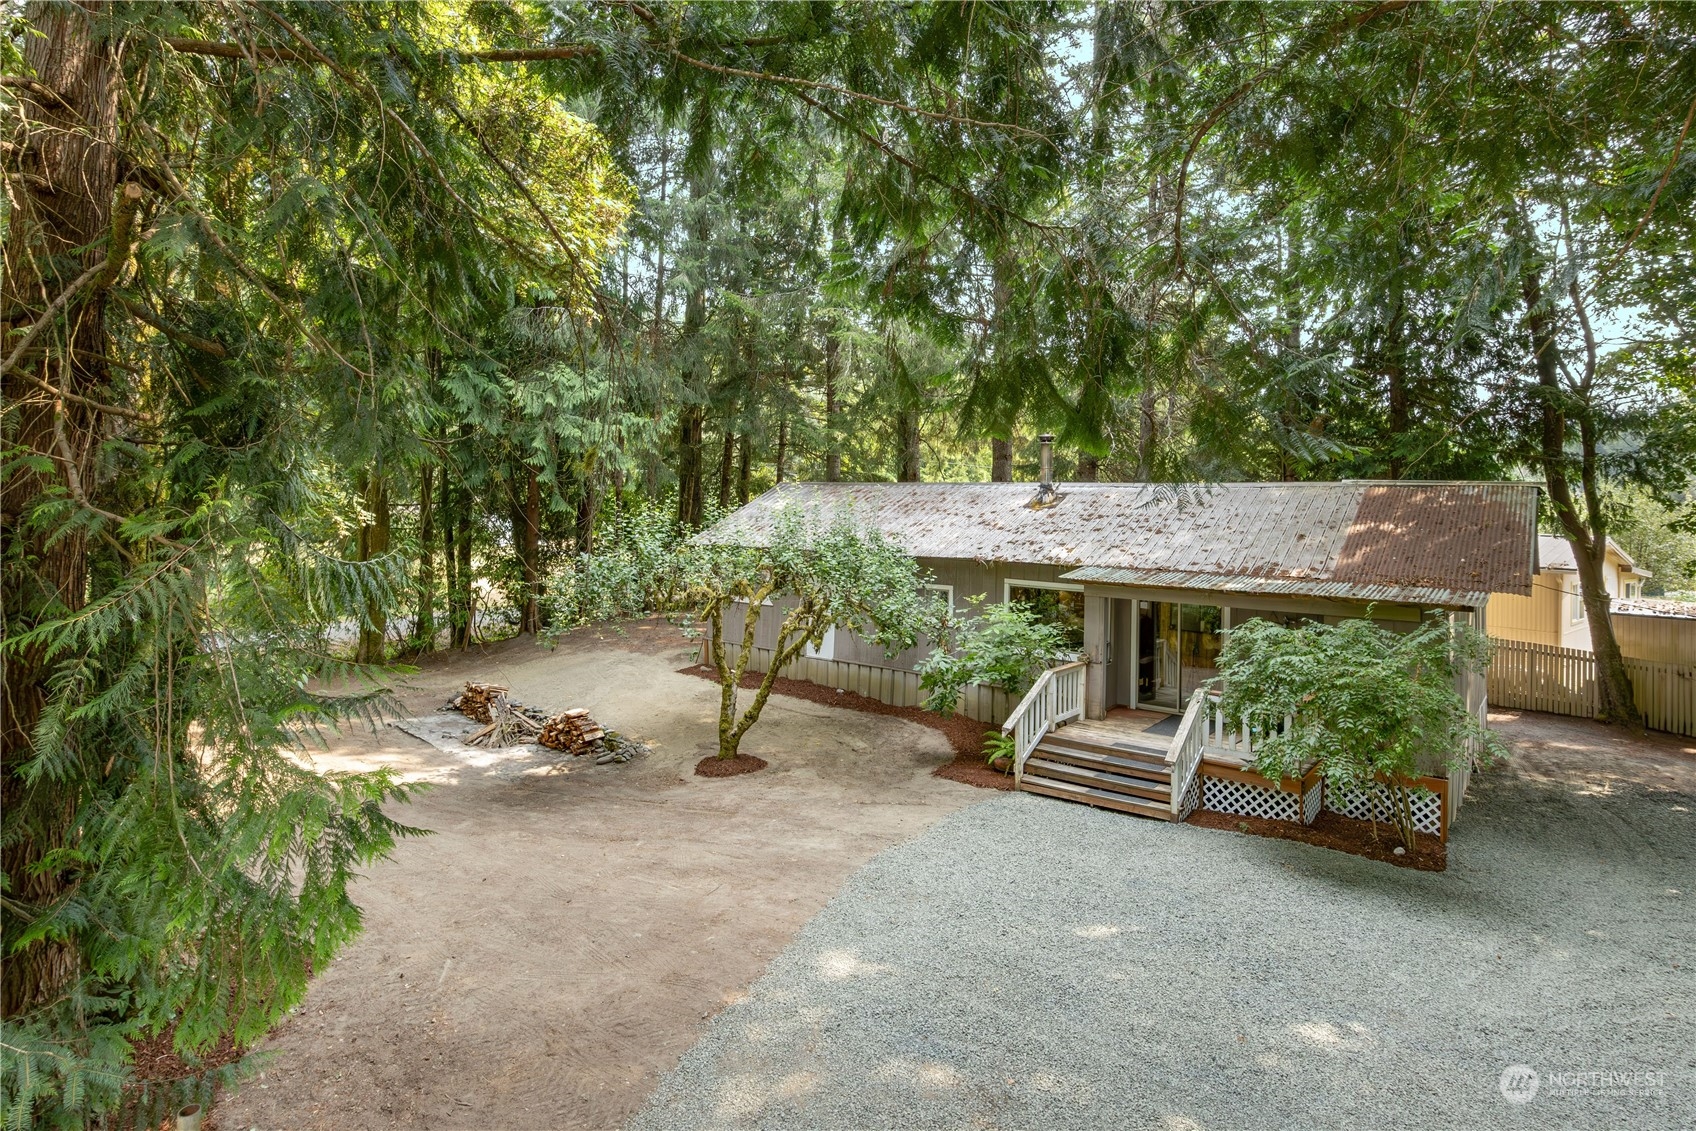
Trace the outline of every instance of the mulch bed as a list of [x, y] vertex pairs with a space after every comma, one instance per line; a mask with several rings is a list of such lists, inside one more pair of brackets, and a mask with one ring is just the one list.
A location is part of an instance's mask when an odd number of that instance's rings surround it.
[[[173, 1085], [207, 1076], [240, 1060], [246, 1053], [227, 1037], [194, 1064], [184, 1060], [174, 1049], [174, 1028], [132, 1044], [133, 1073], [127, 1085], [113, 1126], [142, 1126], [158, 1119], [162, 1128], [175, 1128], [175, 1111], [186, 1097], [172, 1098]], [[217, 1131], [217, 1120], [209, 1104], [202, 1127], [204, 1131]]]
[[1420, 834], [1415, 849], [1399, 856], [1393, 850], [1401, 845], [1397, 834], [1390, 826], [1378, 825], [1376, 840], [1371, 822], [1348, 818], [1333, 812], [1323, 811], [1311, 826], [1262, 818], [1227, 814], [1198, 809], [1191, 814], [1186, 823], [1202, 827], [1296, 841], [1368, 858], [1401, 867], [1436, 872], [1446, 871], [1446, 846], [1435, 837]]
[[732, 758], [722, 758], [716, 755], [710, 755], [702, 759], [696, 764], [694, 772], [699, 776], [713, 778], [729, 777], [758, 771], [767, 767], [768, 763], [759, 757], [743, 753], [739, 753]]
[[[933, 771], [934, 776], [981, 788], [1009, 791], [1013, 788], [1013, 775], [989, 768], [984, 759], [985, 732], [994, 729], [978, 721], [959, 715], [945, 717], [918, 707], [897, 707], [854, 692], [837, 690], [806, 681], [779, 676], [773, 686], [773, 693], [804, 699], [825, 705], [904, 719], [932, 728], [947, 738], [956, 755], [954, 759]], [[717, 681], [717, 671], [709, 665], [692, 665], [678, 670], [682, 674]], [[764, 678], [760, 673], [744, 673], [740, 686], [755, 690]]]

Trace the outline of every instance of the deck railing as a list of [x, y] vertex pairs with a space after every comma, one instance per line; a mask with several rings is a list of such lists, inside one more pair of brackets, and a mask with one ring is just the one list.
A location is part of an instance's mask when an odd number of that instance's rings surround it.
[[[1229, 720], [1220, 709], [1220, 693], [1198, 690], [1197, 694], [1206, 696], [1201, 720], [1204, 734], [1203, 745], [1207, 750], [1223, 754], [1246, 764], [1253, 760], [1253, 733], [1246, 716], [1240, 720]], [[1286, 715], [1276, 732], [1285, 734], [1294, 724], [1294, 715]]]
[[1183, 820], [1191, 807], [1187, 803], [1189, 793], [1199, 769], [1207, 732], [1206, 721], [1209, 709], [1210, 698], [1204, 690], [1198, 689], [1192, 696], [1166, 756], [1169, 769], [1170, 789], [1169, 802], [1174, 819]]
[[1016, 784], [1022, 781], [1024, 765], [1030, 754], [1047, 734], [1063, 723], [1083, 716], [1085, 662], [1078, 661], [1060, 665], [1043, 672], [1008, 718], [1001, 731], [1014, 739], [1014, 771]]

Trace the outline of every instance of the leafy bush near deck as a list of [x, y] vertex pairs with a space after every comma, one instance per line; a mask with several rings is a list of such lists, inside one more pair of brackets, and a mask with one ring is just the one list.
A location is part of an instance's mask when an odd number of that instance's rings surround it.
[[[1482, 674], [1489, 662], [1489, 639], [1475, 629], [1434, 615], [1409, 632], [1388, 631], [1369, 620], [1348, 620], [1334, 626], [1312, 623], [1289, 629], [1257, 618], [1232, 629], [1219, 659], [1225, 717], [1247, 719], [1254, 735], [1254, 770], [1274, 780], [1297, 775], [1315, 762], [1331, 786], [1382, 791], [1388, 798], [1402, 842], [1411, 848], [1415, 838], [1409, 789], [1423, 767], [1437, 761], [1452, 769], [1475, 757], [1485, 761], [1500, 751], [1499, 742], [1467, 711], [1456, 680], [1463, 673]], [[1285, 717], [1294, 717], [1294, 726], [1282, 727]]]
[[1042, 620], [1027, 606], [1018, 602], [1000, 602], [979, 610], [985, 596], [980, 594], [969, 601], [976, 615], [947, 618], [933, 635], [940, 645], [917, 667], [926, 696], [924, 707], [945, 715], [954, 712], [961, 692], [971, 683], [982, 683], [1015, 695], [1025, 692], [1041, 672], [1058, 660], [1067, 648], [1063, 630]]

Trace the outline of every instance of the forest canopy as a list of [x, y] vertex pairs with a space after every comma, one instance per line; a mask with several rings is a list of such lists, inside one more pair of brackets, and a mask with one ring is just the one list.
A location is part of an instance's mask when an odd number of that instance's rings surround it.
[[1544, 486], [1545, 527], [1575, 544], [1610, 716], [1635, 717], [1608, 623], [1600, 562], [1611, 533], [1650, 549], [1666, 589], [1693, 588], [1696, 460], [1696, 6], [1665, 3], [635, 3], [30, 2], [10, 17], [4, 42], [5, 238], [0, 343], [4, 380], [4, 989], [6, 1118], [75, 1124], [116, 1102], [130, 1042], [169, 1029], [184, 1053], [261, 1035], [359, 924], [347, 882], [409, 831], [382, 808], [406, 792], [389, 778], [320, 776], [291, 754], [323, 724], [382, 715], [390, 663], [487, 634], [546, 630], [562, 571], [604, 539], [671, 537], [785, 479], [1014, 479], [1034, 474], [1038, 433], [1058, 434], [1057, 473], [1077, 480], [1530, 479]]

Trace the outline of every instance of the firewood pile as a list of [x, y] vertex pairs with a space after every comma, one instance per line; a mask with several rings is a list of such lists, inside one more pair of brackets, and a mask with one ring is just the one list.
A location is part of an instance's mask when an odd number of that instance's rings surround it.
[[510, 691], [507, 687], [477, 682], [466, 682], [463, 693], [452, 700], [449, 706], [478, 722], [488, 724], [494, 722], [490, 707], [497, 696], [504, 696]]
[[490, 747], [502, 747], [536, 742], [545, 724], [539, 713], [511, 702], [504, 690], [496, 694], [486, 707], [490, 720], [488, 724], [465, 739], [466, 744]]
[[648, 752], [646, 746], [614, 732], [609, 732], [591, 717], [587, 709], [577, 708], [550, 716], [543, 712], [510, 699], [505, 686], [468, 681], [464, 691], [445, 706], [486, 725], [463, 740], [469, 745], [496, 747], [534, 743], [575, 756], [595, 754], [596, 764], [629, 762], [636, 754]]
[[577, 708], [554, 716], [548, 720], [541, 730], [537, 740], [542, 746], [576, 755], [589, 753], [594, 745], [606, 737], [606, 731], [590, 717], [587, 709]]

